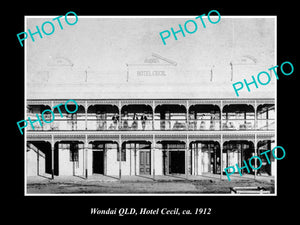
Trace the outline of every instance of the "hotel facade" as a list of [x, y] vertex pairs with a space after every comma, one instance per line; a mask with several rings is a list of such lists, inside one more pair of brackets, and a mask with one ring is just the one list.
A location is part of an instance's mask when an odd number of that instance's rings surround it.
[[[224, 168], [237, 165], [241, 167], [252, 157], [275, 147], [276, 118], [275, 107], [275, 81], [270, 82], [269, 87], [254, 88], [251, 93], [241, 92], [240, 97], [236, 97], [231, 84], [240, 80], [241, 71], [261, 71], [271, 67], [270, 65], [259, 65], [253, 57], [243, 56], [239, 62], [214, 67], [202, 68], [197, 71], [185, 71], [179, 68], [176, 62], [153, 53], [137, 63], [124, 65], [124, 71], [76, 71], [72, 69], [72, 63], [66, 58], [58, 58], [54, 59], [50, 70], [39, 72], [33, 79], [27, 78], [26, 118], [30, 117], [32, 121], [46, 109], [54, 109], [52, 107], [73, 98], [79, 104], [76, 113], [70, 114], [61, 106], [62, 118], [56, 107], [53, 111], [56, 119], [51, 123], [43, 123], [41, 127], [38, 122], [34, 122], [34, 130], [29, 124], [26, 129], [26, 176], [45, 176], [54, 179], [58, 176], [77, 176], [85, 178], [99, 174], [119, 178], [123, 176], [146, 176], [150, 177], [178, 175], [187, 178], [212, 175], [225, 179]], [[254, 176], [276, 176], [276, 161], [269, 151], [270, 165], [263, 156], [261, 169], [249, 171]], [[44, 113], [45, 119], [52, 121], [51, 114]], [[75, 109], [75, 105], [69, 102], [68, 107], [71, 111]], [[244, 168], [241, 173], [248, 173]]]

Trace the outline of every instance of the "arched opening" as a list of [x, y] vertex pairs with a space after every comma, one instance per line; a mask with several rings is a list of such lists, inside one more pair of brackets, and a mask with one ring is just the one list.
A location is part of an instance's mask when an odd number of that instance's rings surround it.
[[186, 146], [185, 142], [181, 141], [160, 141], [159, 143], [161, 144], [163, 161], [163, 174], [165, 175], [180, 174], [185, 174], [185, 170], [186, 164], [185, 160]]
[[220, 128], [220, 108], [216, 105], [200, 104], [196, 104], [198, 105], [194, 105], [190, 106], [189, 111], [189, 129], [192, 130], [219, 130]]
[[223, 130], [243, 130], [254, 129], [255, 116], [254, 113], [254, 108], [252, 105], [240, 104], [233, 104], [229, 105], [225, 105], [222, 110], [223, 114], [223, 122], [222, 126]]
[[186, 123], [186, 113], [187, 111], [185, 106], [183, 105], [169, 104], [165, 105], [158, 105], [155, 109], [155, 129], [162, 130], [184, 130], [187, 128]]
[[129, 141], [123, 142], [122, 147], [127, 153], [128, 158], [127, 159], [129, 170], [126, 174], [133, 175], [150, 175], [152, 170], [151, 165], [151, 142], [141, 140], [137, 141], [131, 140], [133, 141]]
[[[40, 176], [49, 178], [52, 173], [52, 162], [51, 145], [49, 142], [43, 141], [27, 141], [26, 150], [26, 158], [27, 172], [27, 176]], [[57, 162], [57, 160], [55, 164], [56, 166]]]
[[257, 129], [264, 130], [274, 130], [275, 128], [275, 115], [276, 117], [275, 110], [275, 105], [273, 104], [262, 104], [264, 105], [259, 105], [257, 108]]
[[115, 155], [117, 151], [118, 147], [116, 142], [110, 141], [98, 141], [97, 140], [89, 142], [89, 148], [91, 152], [91, 173], [94, 174], [99, 174], [106, 175], [108, 174], [107, 169], [110, 165], [108, 165], [107, 160], [107, 158], [110, 158], [110, 155]]
[[69, 175], [75, 176], [84, 177], [85, 173], [84, 168], [84, 161], [85, 157], [84, 152], [84, 142], [82, 141], [73, 141], [65, 140], [67, 141], [62, 141], [56, 142], [54, 146], [55, 152], [57, 152], [57, 156], [54, 158], [57, 158], [57, 165], [54, 170], [57, 170], [57, 175]]
[[[77, 106], [78, 107], [76, 112], [72, 113], [70, 113], [66, 110], [64, 105], [61, 105], [58, 110], [58, 107], [55, 107], [52, 111], [54, 112], [55, 118], [55, 119], [51, 124], [53, 130], [85, 130], [85, 111], [84, 106], [80, 105]], [[67, 109], [71, 112], [72, 112], [76, 110], [76, 106], [75, 104], [68, 104]]]
[[[232, 166], [236, 168], [234, 173], [239, 173], [238, 168], [237, 170], [236, 164], [240, 168], [246, 166], [244, 162], [244, 160], [246, 161], [247, 165], [249, 160], [253, 155], [254, 157], [254, 146], [253, 142], [244, 140], [246, 141], [241, 140], [241, 141], [230, 140], [223, 143], [223, 172], [224, 174], [224, 168], [226, 168]], [[248, 166], [250, 174], [254, 174], [254, 170], [252, 170], [250, 166]], [[244, 169], [240, 171], [242, 174], [247, 173], [248, 173], [247, 169]], [[230, 168], [226, 171], [231, 172], [232, 172], [233, 168]]]
[[220, 146], [218, 142], [216, 141], [194, 141], [190, 143], [191, 154], [190, 157], [190, 162], [191, 167], [190, 174], [195, 175], [203, 174], [207, 173], [216, 174], [220, 174], [221, 168], [220, 150]]
[[87, 129], [90, 130], [116, 130], [118, 129], [119, 119], [119, 110], [117, 106], [113, 105], [101, 105], [95, 104], [97, 105], [92, 105], [88, 107], [87, 114]]
[[[50, 106], [48, 105], [28, 105], [27, 108], [27, 117], [30, 117], [31, 121], [36, 121], [38, 122], [33, 122], [34, 130], [51, 130], [51, 123], [45, 123], [41, 116], [42, 112], [47, 109], [50, 110], [51, 110]], [[52, 116], [50, 112], [45, 112], [43, 116], [46, 121], [50, 121], [52, 120]], [[30, 125], [28, 119], [28, 126], [25, 128], [28, 130], [33, 130], [32, 126]], [[42, 124], [42, 127], [40, 124], [36, 115], [37, 113], [39, 117]]]
[[151, 130], [152, 128], [152, 124], [153, 114], [152, 107], [148, 105], [141, 105], [134, 104], [130, 105], [127, 105], [123, 106], [121, 110], [122, 120], [122, 129], [127, 130]]
[[[271, 150], [272, 148], [271, 143], [273, 142], [270, 140], [262, 140], [257, 143], [257, 155], [261, 157], [260, 158], [262, 162], [261, 168], [257, 170], [257, 175], [267, 175], [271, 176], [272, 174], [271, 167], [271, 163], [273, 163], [275, 159], [274, 159], [273, 155], [270, 151], [263, 154], [266, 154], [270, 161], [270, 163], [268, 163], [268, 161], [265, 155], [262, 155], [260, 154], [268, 150]], [[259, 163], [258, 160], [257, 163]]]

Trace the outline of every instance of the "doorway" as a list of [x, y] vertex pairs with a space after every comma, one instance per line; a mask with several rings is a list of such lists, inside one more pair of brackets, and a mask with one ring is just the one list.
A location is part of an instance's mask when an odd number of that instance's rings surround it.
[[139, 151], [140, 163], [139, 167], [139, 171], [140, 175], [150, 175], [151, 173], [151, 157], [150, 150], [146, 151]]
[[98, 174], [104, 174], [104, 151], [93, 151], [93, 173]]
[[172, 174], [185, 174], [185, 151], [169, 151], [169, 173]]

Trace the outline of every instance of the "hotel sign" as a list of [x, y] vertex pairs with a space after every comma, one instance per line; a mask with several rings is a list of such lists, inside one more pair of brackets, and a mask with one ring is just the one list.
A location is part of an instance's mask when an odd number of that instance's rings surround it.
[[177, 63], [171, 60], [165, 58], [153, 53], [151, 56], [144, 59], [143, 63], [131, 64], [127, 64], [127, 82], [138, 82], [136, 83], [154, 82], [158, 79], [161, 81], [165, 80], [170, 79], [170, 75], [175, 73], [175, 67]]
[[166, 71], [137, 71], [137, 76], [166, 76]]

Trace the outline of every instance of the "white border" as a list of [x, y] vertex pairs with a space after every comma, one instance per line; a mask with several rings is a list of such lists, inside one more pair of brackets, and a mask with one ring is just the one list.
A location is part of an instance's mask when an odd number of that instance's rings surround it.
[[[125, 193], [98, 193], [73, 194], [59, 194], [45, 193], [37, 194], [27, 193], [27, 180], [26, 147], [27, 139], [26, 130], [24, 130], [24, 192], [24, 196], [229, 196], [233, 197], [246, 196], [277, 196], [277, 160], [274, 160], [275, 164], [275, 189], [274, 193], [270, 194], [215, 194], [201, 194], [203, 193], [195, 194], [188, 193], [186, 194], [181, 194], [159, 193], [155, 194], [147, 193], [142, 193], [138, 194], [132, 193], [133, 194]], [[220, 16], [223, 18], [275, 18], [274, 25], [275, 26], [274, 33], [275, 36], [274, 41], [274, 49], [275, 47], [274, 58], [275, 62], [273, 66], [278, 65], [277, 62], [277, 15], [271, 16]], [[188, 16], [78, 16], [78, 18], [140, 18], [194, 18], [194, 16], [186, 15]], [[24, 78], [24, 118], [27, 118], [26, 111], [26, 107], [27, 91], [26, 87], [27, 81], [26, 82], [27, 74], [27, 65], [26, 61], [27, 55], [27, 38], [24, 42]], [[275, 146], [277, 146], [277, 80], [275, 80], [275, 135]], [[27, 26], [26, 22], [27, 18], [53, 18], [58, 16], [24, 16], [24, 29], [27, 30]], [[213, 18], [218, 16], [209, 16]]]

